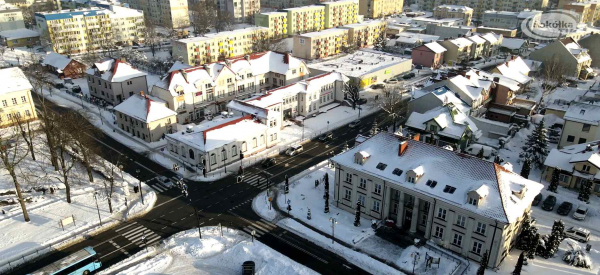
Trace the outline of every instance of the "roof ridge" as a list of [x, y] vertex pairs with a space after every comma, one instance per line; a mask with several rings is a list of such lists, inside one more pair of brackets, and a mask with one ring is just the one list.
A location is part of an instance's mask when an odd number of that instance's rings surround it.
[[502, 207], [502, 212], [504, 213], [504, 217], [508, 222], [508, 215], [506, 212], [506, 208], [505, 199], [503, 195], [503, 187], [501, 183], [500, 174], [500, 172], [506, 172], [515, 173], [511, 171], [510, 171], [504, 167], [496, 163], [493, 163], [494, 168], [496, 176], [496, 183], [498, 187], [498, 189], [500, 200]]

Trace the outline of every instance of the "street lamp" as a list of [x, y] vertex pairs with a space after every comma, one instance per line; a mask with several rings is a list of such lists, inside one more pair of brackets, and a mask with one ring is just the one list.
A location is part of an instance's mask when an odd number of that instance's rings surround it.
[[337, 224], [337, 220], [334, 218], [330, 218], [329, 220], [332, 224], [332, 244], [334, 244], [335, 234], [335, 224]]
[[302, 136], [301, 143], [304, 139], [304, 126], [306, 118], [305, 117], [302, 121]]
[[138, 169], [136, 169], [136, 174], [138, 178], [139, 182], [140, 197], [141, 197], [142, 204], [145, 204], [144, 201], [142, 187], [141, 183], [141, 179], [139, 177], [140, 170]]
[[419, 252], [413, 252], [411, 255], [411, 256], [413, 259], [413, 267], [412, 274], [414, 275], [415, 266], [418, 262], [420, 258], [420, 256]]
[[358, 119], [360, 119], [360, 115], [362, 108], [359, 104], [358, 108], [359, 112], [358, 115]]
[[189, 196], [187, 185], [184, 183], [183, 182], [183, 178], [181, 178], [178, 184], [178, 186], [181, 186], [182, 193], [188, 200], [190, 204], [193, 208], [195, 212], [195, 214], [197, 221], [198, 230], [199, 234], [199, 238], [202, 239], [201, 231], [200, 226], [200, 222], [198, 214], [197, 209], [193, 203], [193, 202]]
[[96, 190], [94, 193], [94, 196], [96, 204], [98, 216], [101, 227], [102, 225], [101, 217], [98, 204], [97, 196], [98, 192]]
[[224, 166], [224, 172], [227, 173], [226, 168], [226, 150], [224, 146], [222, 149], [222, 158]]
[[331, 122], [327, 121], [327, 133], [329, 130], [328, 131], [329, 128], [329, 123]]

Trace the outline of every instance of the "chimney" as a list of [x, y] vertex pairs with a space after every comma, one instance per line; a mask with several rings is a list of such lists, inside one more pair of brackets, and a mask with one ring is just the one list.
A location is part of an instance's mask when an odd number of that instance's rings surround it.
[[417, 133], [413, 135], [412, 138], [413, 140], [418, 141], [420, 140], [420, 133]]
[[140, 95], [141, 97], [145, 97], [144, 91], [140, 91]]
[[120, 60], [122, 62], [126, 62], [126, 58], [125, 57], [121, 57]]
[[504, 64], [508, 67], [509, 66], [509, 62], [507, 62]]
[[494, 77], [493, 80], [494, 83], [498, 83], [499, 81], [499, 77]]
[[408, 141], [404, 140], [405, 141], [400, 142], [399, 146], [399, 150], [398, 155], [401, 156], [403, 155], [406, 150], [406, 149], [408, 145]]
[[479, 71], [475, 71], [476, 75], [478, 75], [479, 77], [480, 73]]

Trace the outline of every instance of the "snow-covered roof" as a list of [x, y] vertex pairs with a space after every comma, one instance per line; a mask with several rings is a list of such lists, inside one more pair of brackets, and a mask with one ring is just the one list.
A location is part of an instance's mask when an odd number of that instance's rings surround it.
[[472, 100], [476, 100], [482, 96], [482, 90], [488, 90], [491, 86], [492, 81], [482, 80], [478, 79], [480, 78], [472, 77], [470, 79], [461, 75], [456, 75], [458, 76], [453, 77], [447, 80], [450, 82], [461, 91], [464, 95], [468, 96]]
[[58, 70], [62, 71], [71, 61], [72, 59], [54, 52], [52, 52], [46, 56], [42, 63], [49, 66], [53, 67]]
[[483, 44], [487, 41], [481, 37], [477, 35], [474, 35], [467, 38], [477, 44]]
[[235, 29], [231, 31], [225, 31], [214, 33], [208, 33], [203, 36], [199, 37], [193, 37], [181, 39], [177, 41], [185, 44], [204, 41], [211, 40], [216, 38], [231, 37], [245, 33], [261, 32], [265, 32], [270, 29], [266, 27], [261, 27], [254, 26], [245, 28]]
[[537, 10], [526, 10], [528, 9], [521, 11], [517, 16], [517, 18], [523, 19], [536, 15], [540, 15], [544, 12]]
[[467, 6], [461, 5], [450, 5], [444, 4], [446, 5], [440, 5], [434, 8], [434, 10], [442, 8], [444, 9], [448, 9], [451, 11], [460, 11], [458, 12], [472, 11], [473, 9]]
[[596, 105], [579, 102], [572, 102], [566, 112], [564, 116], [565, 120], [578, 122], [582, 123], [595, 125], [599, 125], [600, 121], [600, 106]]
[[487, 185], [483, 184], [480, 187], [475, 190], [474, 191], [482, 198], [484, 198], [488, 196], [489, 192], [489, 187]]
[[433, 119], [440, 127], [436, 134], [454, 139], [460, 139], [469, 128], [475, 136], [481, 135], [474, 122], [451, 103], [449, 104], [435, 108], [424, 113], [412, 112], [407, 121], [406, 126], [417, 129], [424, 130], [428, 130], [425, 124]]
[[17, 67], [10, 67], [12, 68], [0, 69], [0, 79], [3, 79], [0, 83], [0, 93], [2, 94], [26, 90], [30, 90], [33, 88], [21, 69]]
[[502, 41], [501, 46], [512, 50], [520, 49], [526, 41], [527, 40], [515, 38], [504, 38]]
[[6, 38], [8, 40], [20, 39], [25, 38], [38, 37], [40, 36], [38, 32], [33, 30], [30, 30], [25, 28], [21, 28], [21, 29], [8, 30], [2, 31], [0, 33], [0, 37]]
[[176, 112], [166, 107], [164, 103], [155, 101], [156, 99], [150, 96], [142, 96], [138, 94], [134, 94], [118, 105], [114, 109], [114, 110], [127, 115], [141, 121], [148, 123], [162, 119], [175, 116], [178, 114]]
[[104, 60], [100, 62], [94, 63], [94, 65], [86, 71], [87, 74], [92, 75], [100, 76], [103, 80], [111, 82], [122, 82], [134, 78], [142, 76], [146, 76], [146, 73], [139, 70], [134, 67], [128, 63], [118, 59], [109, 58]]
[[435, 53], [442, 53], [448, 50], [445, 49], [445, 48], [436, 42], [432, 42], [424, 45], [424, 46], [428, 48]]
[[473, 44], [474, 42], [466, 38], [462, 37], [458, 38], [450, 40], [450, 42], [454, 44], [458, 47], [460, 48], [469, 46]]
[[264, 133], [268, 128], [267, 126], [252, 118], [249, 114], [248, 116], [236, 117], [216, 125], [208, 126], [201, 124], [192, 128], [193, 132], [189, 133], [185, 131], [175, 133], [167, 135], [167, 137], [181, 142], [204, 152], [208, 152], [235, 141], [244, 141], [250, 136], [257, 136]]
[[522, 84], [526, 84], [532, 80], [527, 74], [531, 71], [530, 67], [527, 64], [521, 57], [515, 57], [515, 58], [499, 65], [495, 68], [499, 71], [499, 73], [512, 79]]
[[312, 69], [316, 69], [320, 71], [334, 71], [339, 72], [349, 77], [355, 77], [359, 78], [365, 75], [383, 70], [397, 65], [401, 63], [408, 62], [412, 63], [412, 59], [407, 59], [390, 54], [377, 51], [370, 49], [362, 49], [352, 54], [346, 55], [338, 58], [326, 60], [322, 62], [316, 62], [308, 64], [308, 67]]
[[479, 36], [487, 41], [492, 44], [497, 43], [502, 35], [496, 35], [495, 33], [491, 32], [489, 33], [487, 33]]
[[245, 69], [251, 70], [251, 72], [255, 75], [263, 74], [269, 72], [273, 72], [281, 74], [287, 74], [288, 71], [302, 67], [305, 63], [301, 60], [289, 54], [280, 53], [269, 51], [263, 52], [249, 55], [247, 59], [243, 57], [228, 60], [232, 63], [230, 67], [234, 73], [240, 73]]
[[395, 41], [402, 43], [411, 44], [421, 41], [425, 43], [435, 42], [436, 41], [440, 39], [440, 36], [431, 35], [415, 33], [403, 32], [400, 33], [395, 35], [396, 36]]
[[174, 71], [185, 69], [191, 68], [192, 66], [183, 63], [179, 61], [176, 61], [169, 70], [168, 73], [170, 73]]
[[344, 34], [348, 32], [348, 29], [332, 28], [331, 29], [327, 29], [319, 31], [300, 34], [299, 34], [296, 36], [303, 37], [318, 37], [326, 35], [339, 35]]
[[[398, 154], [399, 143], [406, 140], [389, 133], [380, 133], [346, 152], [333, 157], [332, 161], [347, 168], [352, 169], [383, 179], [393, 188], [402, 187], [428, 197], [431, 197], [473, 213], [504, 223], [512, 223], [517, 221], [543, 187], [541, 184], [524, 178], [492, 162], [458, 153], [419, 141], [409, 140], [403, 155]], [[468, 192], [478, 189], [483, 185], [487, 186], [489, 195], [476, 206], [468, 204], [467, 199]], [[397, 168], [405, 172], [411, 170], [421, 166], [424, 174], [414, 183], [408, 182], [404, 172], [398, 176], [392, 172]], [[364, 164], [354, 163], [354, 154], [360, 151], [364, 151], [372, 156]], [[525, 186], [526, 191], [522, 199], [516, 198], [511, 198], [512, 192], [519, 186]], [[425, 184], [429, 180], [439, 182], [433, 188]], [[378, 163], [386, 163], [388, 167], [382, 170], [377, 168]], [[446, 186], [455, 187], [454, 193], [449, 193]]]
[[586, 161], [590, 163], [599, 168], [600, 168], [600, 156], [597, 151], [595, 152], [590, 151], [582, 154], [578, 154], [573, 156], [569, 161], [571, 163], [583, 162]]
[[231, 100], [227, 105], [228, 109], [236, 110], [244, 113], [247, 114], [255, 115], [260, 118], [268, 118], [268, 113], [269, 110], [264, 108], [253, 105], [242, 101], [236, 100]]
[[[570, 173], [576, 172], [574, 170], [574, 164], [579, 162], [586, 161], [599, 168], [600, 168], [600, 141], [596, 140], [588, 143], [578, 144], [563, 147], [562, 149], [552, 149], [549, 153], [545, 160], [544, 165], [550, 167], [557, 168]], [[600, 179], [600, 170], [593, 178]]]
[[470, 113], [471, 108], [465, 101], [456, 96], [457, 95], [446, 86], [442, 86], [435, 89], [436, 90], [430, 91], [420, 90], [414, 91], [414, 95], [412, 100], [415, 100], [424, 96], [430, 94], [438, 98], [443, 104], [452, 103], [463, 113]]

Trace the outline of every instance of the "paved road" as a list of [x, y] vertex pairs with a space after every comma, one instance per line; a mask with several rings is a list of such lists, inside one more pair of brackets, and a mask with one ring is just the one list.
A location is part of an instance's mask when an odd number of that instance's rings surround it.
[[[326, 143], [313, 141], [304, 144], [304, 153], [291, 157], [281, 155], [277, 156], [277, 165], [264, 170], [259, 167], [249, 167], [245, 169], [245, 179], [243, 183], [236, 183], [233, 176], [212, 182], [197, 182], [187, 181], [191, 201], [197, 209], [201, 226], [221, 225], [242, 230], [248, 233], [255, 229], [258, 240], [294, 260], [322, 274], [368, 274], [368, 272], [338, 256], [312, 243], [301, 237], [260, 218], [251, 208], [252, 199], [259, 193], [266, 189], [266, 180], [261, 172], [266, 171], [271, 174], [273, 182], [278, 183], [284, 180], [285, 175], [292, 176], [326, 159], [331, 152], [339, 153], [347, 142], [352, 147], [357, 133], [368, 133], [372, 126], [373, 120], [377, 115], [362, 117], [362, 126], [354, 129], [343, 127], [333, 131], [334, 138]], [[36, 262], [14, 271], [10, 274], [26, 274], [87, 246], [92, 246], [100, 255], [103, 269], [143, 249], [147, 245], [140, 240], [145, 235], [149, 246], [178, 232], [197, 227], [197, 221], [192, 207], [176, 188], [169, 188], [159, 183], [155, 178], [157, 174], [173, 177], [175, 174], [105, 135], [95, 136], [102, 147], [102, 156], [109, 160], [114, 161], [119, 153], [130, 159], [124, 165], [125, 171], [148, 183], [159, 195], [155, 208], [143, 217], [125, 222], [117, 227], [61, 251], [56, 252]], [[53, 110], [59, 113], [70, 111], [57, 105], [51, 104]], [[143, 171], [136, 175], [136, 169]]]

